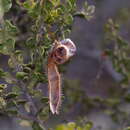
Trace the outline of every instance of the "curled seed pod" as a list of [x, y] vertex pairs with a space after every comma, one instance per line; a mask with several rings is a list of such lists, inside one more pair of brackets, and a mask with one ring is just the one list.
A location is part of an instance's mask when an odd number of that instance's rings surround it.
[[76, 51], [76, 47], [74, 43], [69, 39], [64, 39], [66, 40], [59, 41], [55, 41], [48, 57], [48, 82], [49, 86], [48, 84], [49, 90], [49, 99], [50, 109], [53, 114], [58, 114], [58, 110], [61, 103], [61, 77], [59, 72], [58, 69], [57, 65], [62, 64], [69, 60], [71, 56], [72, 57], [75, 53]]

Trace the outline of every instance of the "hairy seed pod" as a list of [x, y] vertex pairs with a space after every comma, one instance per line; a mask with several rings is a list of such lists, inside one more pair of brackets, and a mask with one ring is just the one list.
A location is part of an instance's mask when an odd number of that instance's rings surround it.
[[50, 109], [53, 114], [58, 114], [58, 110], [61, 103], [61, 77], [59, 72], [58, 69], [57, 65], [62, 64], [69, 60], [71, 56], [72, 57], [75, 53], [76, 51], [76, 47], [74, 43], [69, 39], [64, 39], [66, 40], [59, 41], [55, 41], [52, 48], [51, 49], [51, 50], [48, 57], [48, 67], [47, 65], [48, 71], [48, 79], [49, 95], [49, 99]]

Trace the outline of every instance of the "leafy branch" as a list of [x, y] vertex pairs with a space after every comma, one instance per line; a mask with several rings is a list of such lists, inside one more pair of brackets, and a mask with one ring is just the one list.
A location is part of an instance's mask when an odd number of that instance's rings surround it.
[[87, 19], [91, 18], [94, 12], [94, 6], [89, 6], [86, 1], [85, 5], [81, 11], [77, 11], [76, 0], [67, 0], [62, 2], [59, 0], [36, 0], [38, 1], [32, 0], [0, 0], [0, 56], [6, 55], [8, 57], [6, 67], [0, 69], [0, 78], [3, 83], [0, 84], [0, 113], [21, 118], [23, 120], [21, 124], [27, 123], [31, 125], [34, 130], [41, 130], [45, 129], [44, 122], [49, 116], [48, 97], [43, 95], [43, 90], [38, 88], [38, 84], [47, 84], [46, 68], [48, 53], [52, 45], [55, 40], [60, 40], [68, 37], [71, 32], [73, 23], [75, 17], [81, 16]]

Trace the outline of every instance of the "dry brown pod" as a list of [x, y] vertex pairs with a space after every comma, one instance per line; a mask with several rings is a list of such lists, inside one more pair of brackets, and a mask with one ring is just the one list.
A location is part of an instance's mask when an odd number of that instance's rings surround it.
[[49, 96], [49, 103], [51, 112], [54, 114], [56, 113], [57, 115], [59, 112], [59, 107], [61, 103], [61, 78], [60, 74], [58, 70], [58, 65], [61, 64], [65, 63], [67, 61], [74, 55], [76, 51], [76, 47], [74, 43], [69, 39], [64, 39], [66, 40], [59, 41], [55, 41], [52, 48], [51, 49], [51, 50], [48, 57], [48, 67], [47, 65], [48, 72], [47, 70], [48, 74], [48, 80]]

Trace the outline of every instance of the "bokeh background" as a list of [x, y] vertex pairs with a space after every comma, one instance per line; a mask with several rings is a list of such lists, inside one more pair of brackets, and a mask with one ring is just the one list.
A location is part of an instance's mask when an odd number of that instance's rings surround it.
[[[113, 121], [110, 115], [104, 112], [104, 106], [98, 104], [94, 108], [93, 104], [89, 103], [88, 104], [89, 100], [84, 100], [88, 103], [83, 103], [82, 100], [87, 99], [92, 99], [96, 97], [100, 97], [104, 99], [107, 98], [113, 98], [112, 91], [119, 93], [120, 89], [120, 85], [117, 83], [120, 81], [121, 77], [114, 69], [111, 62], [108, 58], [102, 58], [102, 53], [106, 47], [104, 39], [104, 26], [107, 22], [109, 18], [111, 18], [119, 22], [121, 26], [121, 34], [126, 40], [130, 41], [130, 19], [129, 15], [130, 9], [130, 0], [87, 0], [89, 4], [95, 5], [96, 9], [93, 19], [87, 21], [81, 18], [75, 18], [75, 22], [74, 22], [71, 36], [70, 36], [77, 46], [77, 53], [71, 61], [66, 67], [66, 72], [63, 76], [63, 91], [65, 98], [61, 107], [60, 114], [59, 116], [54, 116], [50, 114], [50, 118], [45, 123], [47, 127], [52, 127], [60, 123], [64, 123], [69, 121], [73, 121], [77, 120], [81, 118], [88, 121], [92, 121], [94, 126], [92, 130], [123, 130], [123, 127], [130, 125], [130, 118], [126, 122], [122, 119], [120, 123]], [[12, 118], [7, 117], [0, 115], [0, 130], [32, 130], [28, 127], [21, 127], [18, 123], [18, 119]], [[78, 99], [81, 98], [80, 100], [75, 101], [75, 105], [71, 106], [67, 105], [67, 100], [71, 99], [71, 96], [78, 91], [80, 94], [76, 95]], [[122, 103], [119, 108], [130, 113], [130, 104], [123, 103]], [[6, 66], [4, 61], [5, 57], [0, 56], [1, 66]], [[78, 5], [80, 9], [83, 4], [84, 0], [78, 0]], [[69, 109], [66, 115], [63, 113]], [[65, 92], [67, 88], [69, 92]]]

